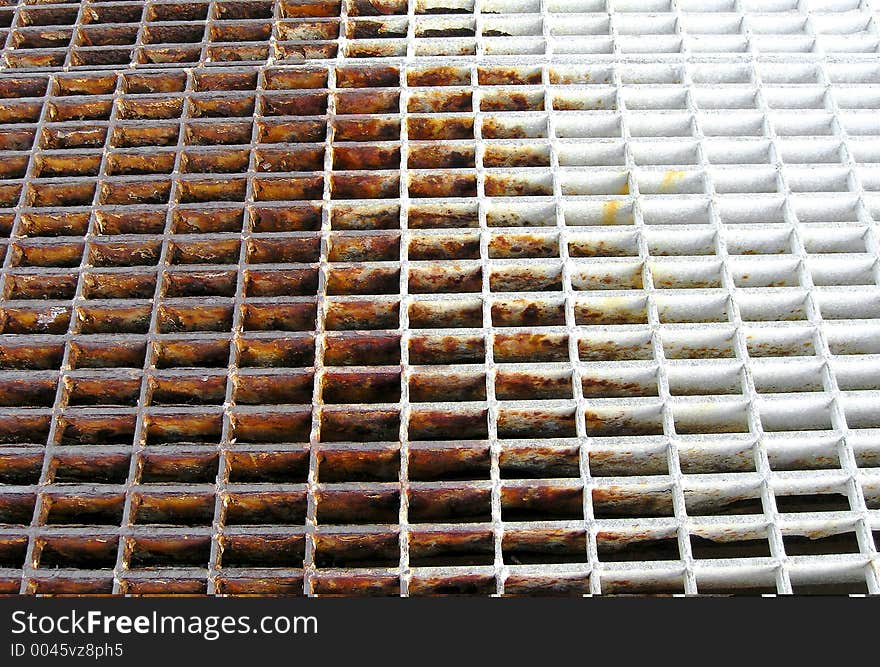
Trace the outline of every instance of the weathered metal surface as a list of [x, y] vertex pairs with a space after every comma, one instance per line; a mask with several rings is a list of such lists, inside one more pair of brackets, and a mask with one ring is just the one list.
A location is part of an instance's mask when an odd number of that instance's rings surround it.
[[647, 0], [153, 0], [0, 3], [0, 593], [58, 594], [543, 595], [879, 591], [880, 335], [876, 224], [880, 216], [877, 2], [696, 3]]

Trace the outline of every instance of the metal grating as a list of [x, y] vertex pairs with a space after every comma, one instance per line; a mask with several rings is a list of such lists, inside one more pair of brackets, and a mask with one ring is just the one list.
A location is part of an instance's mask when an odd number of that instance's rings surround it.
[[877, 223], [880, 218], [880, 4], [866, 0], [384, 0], [53, 3], [36, 0], [0, 6], [3, 71], [0, 75], [0, 233], [0, 593], [500, 594], [504, 595], [880, 591], [880, 302]]

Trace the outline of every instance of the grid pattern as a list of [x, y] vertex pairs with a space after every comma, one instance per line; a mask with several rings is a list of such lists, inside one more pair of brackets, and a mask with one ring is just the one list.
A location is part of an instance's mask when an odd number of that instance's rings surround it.
[[645, 55], [660, 59], [671, 54], [861, 54], [878, 52], [877, 10], [868, 1], [848, 0], [413, 0], [198, 0], [189, 3], [158, 0], [143, 2], [86, 0], [79, 3], [4, 0], [0, 8], [0, 36], [3, 62], [9, 68], [115, 68], [129, 66], [165, 67], [231, 63], [300, 62], [308, 59], [448, 56]]
[[354, 595], [880, 592], [880, 295], [877, 224], [880, 219], [880, 7], [866, 1], [519, 0], [216, 2], [19, 3], [0, 9], [6, 32], [0, 95], [0, 593], [164, 593]]

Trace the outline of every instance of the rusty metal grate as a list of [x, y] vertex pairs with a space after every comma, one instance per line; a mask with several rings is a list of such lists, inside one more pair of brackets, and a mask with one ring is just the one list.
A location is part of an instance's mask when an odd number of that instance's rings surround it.
[[0, 593], [502, 594], [506, 595], [758, 592], [880, 592], [880, 302], [877, 223], [880, 218], [880, 6], [869, 0], [381, 0], [52, 3], [37, 0], [0, 6], [0, 233]]

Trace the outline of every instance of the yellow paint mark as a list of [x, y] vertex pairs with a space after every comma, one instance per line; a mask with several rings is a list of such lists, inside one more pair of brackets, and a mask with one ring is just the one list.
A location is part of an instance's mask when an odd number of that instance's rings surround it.
[[660, 187], [660, 192], [669, 192], [674, 189], [682, 181], [685, 176], [685, 172], [680, 170], [670, 170], [665, 173], [661, 182]]
[[622, 195], [629, 195], [630, 193], [628, 178], [624, 181], [624, 182], [617, 194]]
[[617, 221], [617, 216], [622, 204], [622, 202], [618, 200], [607, 201], [603, 206], [602, 221], [602, 225], [614, 225]]

